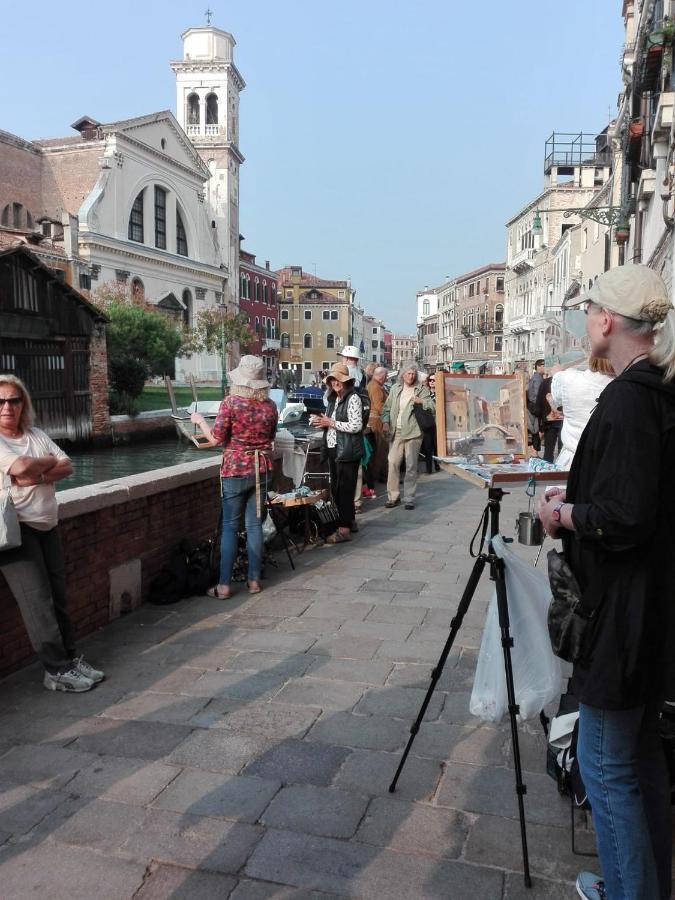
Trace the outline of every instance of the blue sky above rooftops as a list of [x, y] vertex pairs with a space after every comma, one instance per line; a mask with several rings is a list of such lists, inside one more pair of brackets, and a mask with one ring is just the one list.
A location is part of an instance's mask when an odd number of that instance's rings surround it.
[[[505, 256], [505, 222], [542, 188], [544, 143], [552, 131], [600, 131], [614, 113], [621, 84], [619, 62], [623, 31], [620, 0], [568, 0], [564, 4], [531, 0], [484, 0], [483, 4], [440, 0], [420, 0], [416, 4], [394, 0], [343, 0], [336, 4], [294, 0], [252, 0], [237, 4], [214, 1], [213, 24], [235, 35], [237, 65], [247, 84], [241, 100], [241, 226], [246, 248], [276, 268], [293, 263], [326, 278], [351, 278], [359, 302], [398, 332], [415, 331], [415, 291]], [[175, 107], [175, 82], [168, 60], [182, 56], [180, 33], [190, 26], [205, 24], [206, 2], [182, 4], [145, 0], [118, 0], [113, 6], [73, 0], [63, 4], [34, 0], [30, 5], [3, 3], [0, 63], [0, 128], [28, 138], [66, 135], [72, 122], [85, 113], [104, 122]]]

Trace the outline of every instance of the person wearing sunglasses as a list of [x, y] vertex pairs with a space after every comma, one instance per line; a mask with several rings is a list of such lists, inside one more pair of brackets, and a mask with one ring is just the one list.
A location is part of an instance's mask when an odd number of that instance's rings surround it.
[[[440, 465], [433, 459], [436, 449], [436, 430], [435, 425], [431, 428], [423, 429], [422, 434], [422, 443], [421, 454], [425, 460], [426, 474], [430, 475], [434, 472], [440, 471]], [[426, 385], [435, 403], [436, 399], [436, 375], [433, 373], [427, 377]]]
[[0, 458], [1, 490], [10, 490], [21, 528], [21, 543], [19, 547], [0, 552], [0, 569], [19, 607], [32, 647], [45, 669], [43, 685], [51, 691], [85, 692], [104, 679], [104, 673], [94, 668], [76, 654], [74, 629], [67, 611], [65, 560], [58, 529], [58, 513], [54, 484], [73, 473], [69, 457], [41, 430], [33, 426], [34, 414], [30, 394], [20, 379], [10, 374], [0, 374]]

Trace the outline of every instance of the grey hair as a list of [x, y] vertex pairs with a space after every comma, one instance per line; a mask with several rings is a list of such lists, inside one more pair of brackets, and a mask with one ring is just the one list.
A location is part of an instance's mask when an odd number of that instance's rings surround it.
[[377, 375], [383, 371], [386, 375], [388, 371], [385, 366], [383, 366], [378, 366], [374, 369], [373, 376]]
[[620, 317], [626, 330], [638, 337], [651, 338], [653, 342], [653, 347], [649, 354], [650, 361], [664, 370], [664, 381], [668, 382], [675, 378], [675, 310], [671, 309], [662, 323], [655, 323], [624, 317]]
[[397, 379], [399, 383], [403, 383], [403, 375], [406, 371], [415, 370], [415, 383], [419, 383], [419, 371], [420, 371], [418, 363], [414, 360], [411, 360], [402, 362], [399, 370], [398, 379]]

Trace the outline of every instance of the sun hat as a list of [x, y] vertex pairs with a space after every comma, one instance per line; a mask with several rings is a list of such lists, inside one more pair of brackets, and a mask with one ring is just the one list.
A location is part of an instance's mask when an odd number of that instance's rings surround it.
[[350, 358], [360, 359], [361, 355], [359, 351], [355, 346], [351, 345], [347, 345], [341, 350], [339, 355], [343, 357]]
[[258, 389], [267, 388], [270, 386], [265, 374], [265, 364], [263, 360], [253, 355], [246, 355], [240, 358], [238, 367], [232, 370], [229, 374], [230, 383], [234, 386], [247, 387], [253, 389]]
[[589, 301], [624, 317], [656, 324], [664, 321], [668, 313], [673, 307], [666, 285], [660, 275], [648, 266], [636, 264], [629, 264], [613, 268], [599, 276], [590, 289], [586, 293], [567, 304], [568, 309]]
[[333, 378], [343, 383], [351, 380], [354, 381], [353, 377], [350, 373], [348, 367], [342, 363], [335, 363], [332, 367], [324, 379], [324, 383], [327, 383], [329, 379]]

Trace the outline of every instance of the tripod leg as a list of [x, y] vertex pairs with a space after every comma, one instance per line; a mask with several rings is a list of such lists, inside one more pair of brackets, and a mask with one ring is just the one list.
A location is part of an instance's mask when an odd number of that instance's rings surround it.
[[518, 803], [525, 887], [531, 887], [524, 806], [523, 798], [527, 790], [526, 786], [523, 782], [516, 715], [520, 712], [515, 697], [511, 651], [514, 642], [510, 635], [510, 628], [506, 587], [504, 561], [496, 555], [490, 546], [491, 577], [495, 581], [501, 639], [503, 651], [510, 723], [515, 773], [517, 799]]
[[416, 719], [410, 729], [410, 737], [393, 779], [389, 787], [389, 792], [394, 792], [399, 778], [430, 701], [447, 659], [479, 581], [487, 560], [487, 555], [480, 554], [476, 559], [470, 576], [461, 598], [455, 615], [452, 620], [450, 632], [445, 645], [437, 663], [431, 674], [431, 682]]

